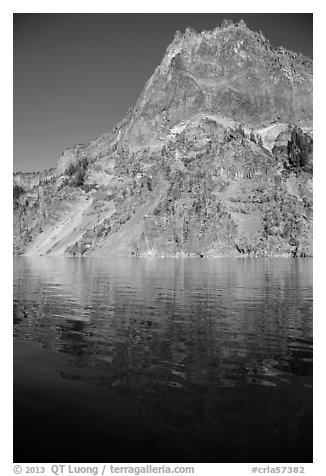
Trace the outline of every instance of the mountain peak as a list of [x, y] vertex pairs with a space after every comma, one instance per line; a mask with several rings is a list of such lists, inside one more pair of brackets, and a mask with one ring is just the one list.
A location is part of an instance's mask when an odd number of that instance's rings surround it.
[[266, 256], [276, 254], [299, 256], [311, 254], [312, 206], [311, 174], [312, 170], [312, 78], [312, 61], [283, 48], [273, 48], [264, 35], [250, 30], [243, 21], [236, 23], [226, 20], [212, 30], [198, 32], [189, 27], [183, 32], [177, 31], [162, 61], [148, 81], [136, 104], [110, 134], [106, 134], [87, 145], [70, 148], [63, 153], [54, 172], [30, 176], [15, 176], [16, 249], [33, 254], [179, 256], [198, 256], [243, 255]]
[[177, 46], [175, 45], [181, 43], [184, 45], [189, 41], [197, 39], [197, 41], [201, 39], [208, 40], [218, 40], [223, 34], [228, 33], [231, 39], [236, 33], [240, 35], [243, 34], [250, 35], [264, 42], [268, 42], [262, 33], [263, 32], [256, 32], [249, 29], [246, 24], [244, 20], [241, 19], [239, 22], [235, 23], [231, 20], [225, 18], [222, 23], [218, 25], [212, 30], [203, 30], [200, 32], [196, 31], [193, 27], [187, 27], [184, 33], [179, 30], [175, 33], [173, 41], [171, 45]]
[[310, 124], [312, 120], [312, 62], [300, 55], [281, 48], [275, 49], [263, 34], [250, 30], [243, 21], [234, 24], [231, 20], [226, 20], [212, 30], [199, 32], [189, 27], [183, 32], [177, 31], [172, 42], [168, 47], [162, 61], [148, 82], [134, 110], [126, 139], [129, 145], [139, 147], [165, 136], [172, 127], [198, 113], [228, 116], [233, 121], [244, 123], [252, 127], [258, 127], [276, 120], [300, 124]]
[[172, 42], [168, 47], [164, 58], [161, 65], [161, 70], [165, 72], [170, 59], [179, 53], [196, 53], [200, 54], [204, 49], [209, 47], [216, 60], [220, 59], [217, 56], [219, 52], [224, 50], [228, 53], [233, 53], [235, 47], [236, 53], [239, 46], [249, 51], [254, 52], [268, 60], [277, 58], [281, 63], [286, 57], [312, 70], [312, 60], [299, 53], [291, 51], [283, 47], [274, 47], [264, 35], [261, 31], [257, 32], [248, 28], [244, 20], [235, 23], [231, 20], [225, 19], [222, 23], [218, 25], [212, 30], [202, 30], [200, 33], [191, 27], [187, 27], [183, 33], [179, 29], [175, 34]]

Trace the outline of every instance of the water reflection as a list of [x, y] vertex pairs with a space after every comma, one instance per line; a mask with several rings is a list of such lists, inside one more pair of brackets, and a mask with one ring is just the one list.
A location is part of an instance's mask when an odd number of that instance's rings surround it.
[[[49, 368], [55, 368], [60, 378], [91, 384], [99, 388], [105, 388], [135, 404], [144, 419], [161, 428], [179, 432], [177, 441], [183, 440], [191, 461], [198, 441], [198, 448], [211, 448], [210, 460], [257, 461], [261, 457], [271, 461], [299, 461], [311, 459], [312, 317], [312, 260], [279, 259], [259, 260], [232, 259], [208, 260], [138, 259], [124, 260], [36, 258], [17, 258], [14, 267], [14, 330], [17, 341], [28, 339], [41, 344], [54, 358]], [[224, 447], [223, 456], [216, 453], [216, 442]]]

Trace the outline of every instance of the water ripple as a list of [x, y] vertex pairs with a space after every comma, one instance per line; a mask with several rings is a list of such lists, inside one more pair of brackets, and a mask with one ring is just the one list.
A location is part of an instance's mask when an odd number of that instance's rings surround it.
[[[179, 430], [191, 425], [191, 433], [207, 438], [218, 433], [224, 420], [232, 427], [238, 425], [240, 441], [246, 413], [252, 415], [255, 403], [264, 422], [278, 421], [281, 415], [290, 415], [303, 406], [310, 407], [312, 376], [312, 260], [122, 260], [19, 258], [14, 262], [14, 337], [41, 342], [44, 348], [56, 354], [60, 378], [88, 382], [113, 389], [136, 403], [144, 415], [162, 421], [167, 427]], [[269, 409], [261, 408], [261, 400], [271, 399]], [[188, 416], [195, 421], [186, 424]]]

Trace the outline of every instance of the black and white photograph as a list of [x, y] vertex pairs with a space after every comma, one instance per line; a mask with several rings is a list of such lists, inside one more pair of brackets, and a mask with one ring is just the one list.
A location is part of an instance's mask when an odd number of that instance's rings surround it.
[[191, 474], [191, 463], [253, 463], [293, 468], [292, 473], [300, 473], [313, 459], [313, 13], [23, 13], [13, 12], [13, 458], [15, 464], [79, 462], [83, 466], [69, 467], [70, 472], [87, 473], [94, 463], [178, 464], [179, 472]]

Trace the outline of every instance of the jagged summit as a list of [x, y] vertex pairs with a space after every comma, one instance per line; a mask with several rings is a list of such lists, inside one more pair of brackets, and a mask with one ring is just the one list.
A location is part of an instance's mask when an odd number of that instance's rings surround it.
[[191, 28], [176, 33], [163, 58], [146, 84], [137, 102], [112, 131], [90, 142], [69, 148], [60, 155], [56, 169], [39, 174], [14, 174], [15, 249], [17, 253], [80, 256], [94, 255], [103, 256], [230, 256], [249, 255], [259, 256], [282, 255], [304, 256], [312, 254], [312, 60], [280, 47], [275, 49], [262, 33], [251, 31], [243, 21], [236, 23], [226, 20], [212, 31], [197, 32]]
[[219, 49], [215, 46], [219, 43], [224, 43], [241, 41], [241, 36], [244, 40], [247, 37], [270, 46], [270, 44], [263, 35], [263, 34], [251, 31], [242, 19], [239, 23], [235, 23], [231, 20], [225, 20], [213, 30], [204, 30], [198, 33], [193, 27], [187, 27], [184, 33], [179, 30], [175, 33], [173, 40], [167, 49], [165, 57], [161, 64], [161, 71], [164, 71], [164, 67], [177, 53], [194, 54], [201, 54], [207, 46], [209, 44], [213, 54], [219, 53]]
[[187, 37], [185, 38], [196, 35], [200, 35], [205, 38], [216, 38], [221, 31], [232, 28], [241, 28], [246, 30], [251, 31], [247, 26], [244, 20], [242, 19], [238, 22], [234, 23], [232, 19], [225, 19], [213, 30], [203, 30], [199, 33], [194, 27], [188, 26], [183, 34], [180, 30], [176, 31], [174, 38]]
[[293, 57], [299, 58], [304, 62], [312, 66], [312, 60], [298, 52], [294, 52], [285, 48], [282, 46], [274, 48], [268, 39], [264, 35], [260, 30], [259, 32], [249, 29], [243, 19], [235, 23], [230, 19], [226, 19], [213, 30], [203, 30], [200, 32], [192, 27], [187, 27], [185, 31], [186, 32], [176, 31], [173, 40], [167, 49], [168, 52], [175, 47], [180, 46], [185, 50], [196, 38], [197, 42], [208, 40], [219, 41], [223, 41], [223, 37], [228, 41], [238, 40], [241, 36], [257, 43], [257, 45], [264, 45], [265, 49], [277, 52], [275, 53], [287, 54]]
[[274, 49], [262, 34], [250, 30], [242, 20], [236, 24], [230, 21], [226, 21], [212, 31], [197, 32], [189, 27], [184, 33], [177, 32], [164, 57], [145, 87], [130, 117], [129, 125], [123, 138], [132, 147], [144, 146], [167, 134], [173, 126], [197, 113], [219, 114], [252, 127], [258, 127], [276, 120], [304, 125], [312, 123], [312, 62], [301, 55], [280, 48]]

